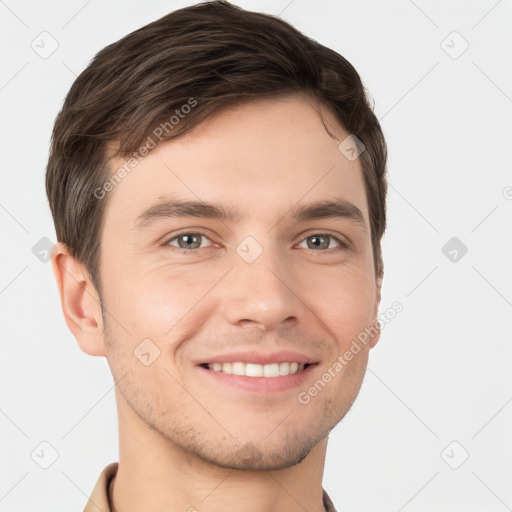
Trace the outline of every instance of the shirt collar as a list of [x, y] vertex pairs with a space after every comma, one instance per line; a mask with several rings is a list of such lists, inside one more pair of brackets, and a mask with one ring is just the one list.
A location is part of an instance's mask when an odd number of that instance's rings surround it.
[[[116, 474], [118, 469], [118, 462], [114, 462], [109, 464], [102, 470], [85, 507], [83, 512], [112, 512], [108, 493], [110, 482]], [[333, 504], [326, 491], [323, 488], [323, 501], [326, 512], [337, 512]]]

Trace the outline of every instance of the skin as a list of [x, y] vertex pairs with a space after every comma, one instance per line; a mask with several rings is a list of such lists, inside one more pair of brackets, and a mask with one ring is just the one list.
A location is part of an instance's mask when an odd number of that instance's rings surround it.
[[[114, 507], [119, 512], [170, 510], [246, 511], [322, 511], [322, 478], [328, 434], [349, 410], [359, 391], [370, 350], [380, 337], [380, 332], [306, 405], [299, 403], [297, 396], [319, 379], [365, 328], [376, 323], [382, 282], [375, 275], [363, 175], [359, 159], [350, 162], [337, 148], [347, 134], [336, 122], [331, 113], [304, 95], [293, 95], [281, 100], [255, 100], [213, 116], [183, 137], [158, 145], [109, 195], [102, 234], [100, 273], [104, 313], [85, 268], [58, 243], [53, 262], [66, 321], [84, 353], [106, 357], [116, 383], [120, 446], [119, 469], [112, 488]], [[288, 349], [312, 355], [318, 363], [299, 387], [274, 394], [250, 393], [216, 381], [194, 366], [200, 357], [252, 349], [265, 352]], [[208, 201], [238, 208], [246, 216], [236, 222], [199, 218], [163, 218], [141, 230], [133, 227], [138, 214], [168, 193], [179, 199]], [[346, 199], [363, 211], [365, 227], [349, 219], [319, 219], [296, 223], [287, 213], [300, 203], [333, 198]], [[147, 367], [134, 356], [134, 349], [147, 337], [160, 349], [160, 356]], [[250, 264], [235, 251], [239, 243], [252, 235], [264, 252]], [[180, 254], [177, 237], [168, 246], [162, 245], [178, 233], [202, 233], [201, 246]], [[326, 238], [318, 249], [307, 242], [324, 231], [350, 244], [341, 250], [337, 240]], [[113, 159], [112, 170], [121, 167], [125, 160]]]

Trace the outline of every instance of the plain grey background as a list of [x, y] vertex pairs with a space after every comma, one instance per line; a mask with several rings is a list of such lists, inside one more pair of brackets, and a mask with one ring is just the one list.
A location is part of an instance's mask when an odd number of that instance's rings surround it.
[[[511, 2], [506, 0], [458, 1], [275, 1], [233, 2], [245, 8], [278, 14], [308, 35], [339, 52], [355, 66], [370, 91], [389, 146], [388, 230], [383, 243], [385, 274], [381, 312], [400, 300], [404, 309], [385, 329], [371, 357], [361, 392], [350, 412], [331, 434], [323, 483], [337, 507], [345, 512], [368, 511], [503, 511], [512, 508], [512, 389], [511, 385], [512, 215], [511, 137], [512, 133]], [[56, 238], [43, 185], [52, 124], [74, 79], [101, 48], [137, 28], [193, 1], [30, 1], [0, 0], [0, 73], [1, 143], [0, 224], [1, 228], [0, 315], [0, 512], [81, 510], [104, 465], [118, 460], [117, 420], [112, 378], [105, 360], [83, 354], [65, 324], [50, 263], [44, 262], [45, 239]]]

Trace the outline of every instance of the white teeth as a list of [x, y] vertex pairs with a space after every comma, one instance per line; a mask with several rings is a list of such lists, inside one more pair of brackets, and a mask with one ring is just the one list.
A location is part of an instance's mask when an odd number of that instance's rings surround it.
[[246, 370], [246, 365], [242, 362], [233, 362], [232, 365], [232, 373], [235, 375], [242, 375], [240, 376], [246, 375], [245, 368]]
[[231, 363], [212, 363], [208, 364], [208, 369], [215, 371], [220, 371], [224, 373], [252, 377], [277, 377], [290, 375], [304, 370], [305, 365], [294, 362], [272, 363], [264, 365], [252, 363], [235, 362]]
[[259, 377], [263, 376], [264, 371], [262, 365], [250, 363], [247, 363], [245, 369], [245, 374], [246, 376], [255, 377]]
[[274, 363], [272, 364], [268, 364], [263, 366], [263, 376], [266, 377], [276, 377], [280, 376], [279, 365], [278, 363]]
[[280, 363], [279, 368], [279, 374], [282, 375], [289, 375], [290, 373], [290, 363], [286, 362], [282, 363]]

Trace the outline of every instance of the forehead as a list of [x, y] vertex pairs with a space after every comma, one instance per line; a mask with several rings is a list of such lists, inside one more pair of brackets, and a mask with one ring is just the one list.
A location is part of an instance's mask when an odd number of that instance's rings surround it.
[[[133, 225], [142, 212], [169, 196], [185, 200], [237, 205], [237, 212], [251, 212], [253, 217], [271, 222], [291, 208], [301, 203], [334, 198], [345, 198], [360, 208], [366, 218], [367, 212], [362, 171], [359, 159], [350, 162], [338, 149], [339, 144], [348, 134], [338, 125], [331, 112], [306, 97], [293, 95], [279, 100], [255, 100], [223, 111], [209, 118], [181, 137], [162, 143], [140, 160], [111, 191], [105, 217], [105, 226], [113, 222], [117, 228]], [[126, 165], [127, 159], [112, 159], [110, 165], [112, 173]]]

